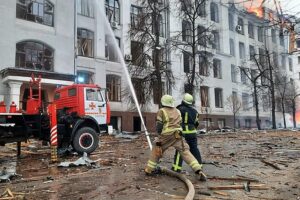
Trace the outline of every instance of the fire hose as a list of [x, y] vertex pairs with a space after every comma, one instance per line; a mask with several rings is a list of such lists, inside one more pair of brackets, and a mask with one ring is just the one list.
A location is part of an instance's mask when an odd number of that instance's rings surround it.
[[191, 181], [188, 179], [183, 175], [168, 169], [165, 167], [161, 167], [162, 172], [163, 172], [169, 176], [171, 176], [175, 177], [179, 179], [183, 182], [184, 182], [188, 189], [188, 192], [185, 198], [185, 200], [192, 200], [194, 199], [195, 191], [194, 187]]

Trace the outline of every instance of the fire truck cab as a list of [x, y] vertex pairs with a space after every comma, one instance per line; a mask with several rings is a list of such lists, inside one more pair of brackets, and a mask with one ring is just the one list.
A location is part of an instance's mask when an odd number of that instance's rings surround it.
[[106, 97], [106, 90], [96, 85], [82, 84], [74, 84], [74, 85], [58, 88], [55, 92], [53, 103], [56, 105], [57, 113], [57, 123], [58, 143], [59, 147], [66, 146], [71, 144], [78, 153], [85, 152], [89, 153], [93, 151], [98, 147], [99, 139], [99, 135], [102, 130], [106, 130], [107, 126], [110, 122], [110, 109], [108, 101]]

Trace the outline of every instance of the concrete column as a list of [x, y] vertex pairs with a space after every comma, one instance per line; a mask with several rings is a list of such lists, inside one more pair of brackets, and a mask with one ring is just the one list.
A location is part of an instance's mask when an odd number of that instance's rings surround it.
[[20, 90], [22, 83], [23, 82], [15, 81], [9, 81], [8, 84], [10, 88], [9, 97], [10, 101], [8, 103], [8, 107], [12, 102], [13, 100], [17, 106], [17, 109], [19, 109], [20, 99]]

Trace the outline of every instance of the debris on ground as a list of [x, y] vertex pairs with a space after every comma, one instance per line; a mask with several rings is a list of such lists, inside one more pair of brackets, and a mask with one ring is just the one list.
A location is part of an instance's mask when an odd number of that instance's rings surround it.
[[[184, 184], [173, 177], [164, 175], [146, 176], [143, 171], [149, 155], [149, 147], [146, 139], [143, 134], [122, 133], [128, 135], [139, 136], [135, 139], [123, 138], [118, 138], [113, 135], [101, 135], [99, 148], [88, 156], [84, 155], [80, 162], [85, 166], [98, 164], [102, 167], [59, 167], [50, 163], [50, 147], [41, 147], [33, 141], [29, 144], [35, 144], [38, 148], [36, 153], [25, 153], [21, 159], [17, 158], [14, 149], [0, 146], [0, 166], [9, 169], [13, 166], [16, 174], [21, 174], [22, 178], [0, 183], [0, 196], [8, 187], [13, 191], [26, 192], [26, 199], [128, 199], [132, 200], [147, 199], [158, 199], [162, 200], [173, 199], [184, 199], [187, 190]], [[245, 199], [249, 200], [262, 199], [275, 200], [282, 199], [300, 199], [300, 173], [300, 135], [298, 131], [268, 131], [248, 130], [250, 131], [226, 132], [204, 134], [198, 135], [198, 142], [203, 159], [203, 169], [208, 177], [208, 181], [203, 183], [198, 181], [188, 166], [184, 163], [182, 173], [193, 183], [195, 190], [195, 199], [227, 199], [234, 200]], [[171, 168], [175, 150], [171, 149], [164, 152], [165, 156], [161, 163], [164, 167]], [[72, 166], [79, 157], [71, 154], [64, 158], [74, 162], [67, 166]], [[277, 165], [281, 170], [274, 168], [261, 160]], [[91, 161], [86, 164], [86, 157]], [[31, 151], [26, 145], [25, 150]], [[227, 186], [226, 190], [219, 188]], [[211, 191], [209, 187], [217, 188]], [[152, 142], [155, 136], [151, 135]]]
[[86, 166], [91, 167], [91, 166], [96, 164], [96, 161], [92, 160], [89, 157], [88, 159], [87, 153], [84, 153], [82, 157], [81, 157], [75, 161], [71, 162], [73, 161], [69, 161], [61, 162], [62, 163], [58, 164], [58, 167], [67, 167], [82, 166]]
[[131, 139], [135, 139], [139, 137], [139, 135], [137, 134], [133, 134], [129, 132], [121, 132], [118, 134], [114, 136], [117, 138]]
[[13, 192], [8, 188], [6, 188], [4, 192], [0, 195], [0, 200], [14, 200], [12, 199], [16, 200], [14, 199], [22, 200], [24, 199], [25, 200], [25, 197], [26, 193], [17, 192]]
[[6, 167], [2, 167], [4, 168], [0, 171], [0, 182], [4, 182], [11, 181], [11, 177], [12, 178], [16, 176], [18, 176], [15, 172], [11, 172], [6, 169]]

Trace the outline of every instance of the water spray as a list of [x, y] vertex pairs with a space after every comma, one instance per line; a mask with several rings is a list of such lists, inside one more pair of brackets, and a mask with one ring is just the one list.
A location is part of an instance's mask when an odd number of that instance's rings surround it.
[[[126, 64], [124, 60], [123, 55], [119, 47], [118, 48], [118, 44], [114, 35], [114, 33], [106, 16], [102, 11], [101, 9], [100, 10], [100, 14], [103, 19], [104, 19], [105, 23], [106, 26], [110, 36], [114, 39], [112, 39], [113, 44], [116, 48], [117, 54], [125, 73], [128, 84], [137, 109], [141, 120], [142, 126], [144, 127], [145, 133], [150, 150], [152, 150], [152, 144], [150, 139], [149, 134], [145, 125], [144, 119], [142, 115], [138, 100], [132, 83], [131, 80], [129, 73], [127, 69]], [[99, 4], [100, 1], [95, 0], [96, 3], [98, 8], [101, 8], [101, 6]]]

